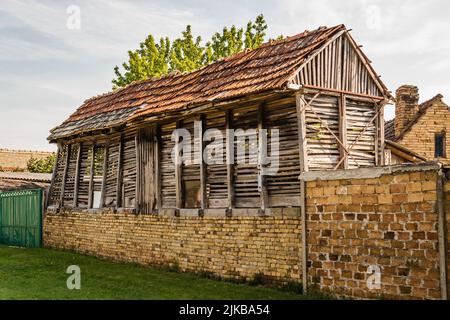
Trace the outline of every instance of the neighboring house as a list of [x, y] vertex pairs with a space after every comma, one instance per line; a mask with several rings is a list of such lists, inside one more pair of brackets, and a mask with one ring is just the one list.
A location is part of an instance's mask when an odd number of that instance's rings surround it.
[[22, 172], [0, 172], [0, 192], [12, 191], [32, 189], [43, 189], [47, 191], [49, 188], [51, 180], [51, 174], [34, 173]]
[[[89, 99], [59, 126], [51, 130], [50, 142], [58, 144], [59, 150], [49, 203], [51, 207], [82, 208], [131, 208], [143, 213], [179, 212], [185, 209], [192, 214], [204, 212], [210, 209], [227, 213], [248, 212], [244, 207], [263, 211], [275, 207], [301, 207], [301, 187], [299, 176], [301, 172], [381, 166], [384, 162], [383, 107], [393, 98], [372, 67], [371, 63], [343, 25], [330, 28], [323, 27], [281, 40], [269, 42], [254, 50], [240, 53], [189, 73], [139, 81], [119, 90]], [[267, 155], [262, 144], [263, 129], [270, 130], [279, 129], [279, 162], [277, 171], [269, 175], [264, 160]], [[209, 150], [213, 143], [202, 134], [210, 129], [223, 137], [223, 149], [218, 149], [220, 160], [212, 164], [185, 159]], [[174, 143], [181, 138], [173, 133], [176, 128], [182, 129], [193, 137], [195, 144], [191, 150], [181, 148]], [[257, 147], [257, 154], [238, 154], [241, 147]]]
[[27, 171], [27, 163], [31, 158], [42, 159], [47, 157], [53, 154], [53, 152], [38, 151], [18, 150], [0, 149], [0, 171]]
[[[406, 85], [399, 88], [396, 92], [395, 118], [385, 123], [385, 139], [403, 147], [415, 155], [415, 158], [422, 158], [426, 161], [432, 161], [436, 160], [446, 164], [450, 164], [450, 143], [448, 134], [450, 131], [450, 107], [442, 101], [443, 96], [439, 94], [424, 103], [419, 104], [419, 89], [414, 86]], [[392, 151], [393, 157], [393, 163], [413, 162], [401, 157], [397, 158]]]

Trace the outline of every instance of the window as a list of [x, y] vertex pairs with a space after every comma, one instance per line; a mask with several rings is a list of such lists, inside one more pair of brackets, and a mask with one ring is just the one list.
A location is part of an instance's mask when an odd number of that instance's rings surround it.
[[439, 133], [435, 134], [435, 158], [444, 158], [446, 157], [445, 150], [445, 132], [441, 132], [443, 133]]

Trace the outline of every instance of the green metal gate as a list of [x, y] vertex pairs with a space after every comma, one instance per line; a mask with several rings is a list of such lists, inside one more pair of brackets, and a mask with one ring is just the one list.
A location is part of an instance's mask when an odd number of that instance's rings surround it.
[[42, 242], [42, 213], [43, 209], [42, 202], [43, 198], [42, 194], [42, 190], [26, 190], [22, 191], [16, 191], [0, 193], [0, 243], [10, 245], [26, 247], [40, 247]]

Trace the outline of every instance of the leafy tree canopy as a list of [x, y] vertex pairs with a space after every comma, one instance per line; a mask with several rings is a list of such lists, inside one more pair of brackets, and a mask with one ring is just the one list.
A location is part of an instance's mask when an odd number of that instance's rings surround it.
[[249, 21], [245, 30], [234, 25], [230, 28], [224, 27], [221, 33], [216, 32], [209, 41], [202, 45], [202, 40], [200, 36], [195, 37], [192, 33], [192, 29], [190, 25], [187, 26], [181, 37], [171, 41], [168, 37], [162, 38], [157, 43], [151, 33], [144, 42], [140, 43], [138, 50], [128, 52], [129, 57], [127, 62], [122, 64], [122, 71], [117, 65], [114, 69], [116, 78], [112, 80], [114, 90], [115, 89], [126, 86], [134, 81], [146, 79], [150, 77], [157, 77], [168, 74], [172, 72], [189, 72], [200, 68], [220, 59], [240, 52], [244, 50], [252, 50], [260, 46], [265, 40], [267, 24], [262, 14], [256, 17], [255, 21]]
[[34, 158], [30, 158], [27, 163], [27, 168], [29, 172], [36, 173], [51, 173], [53, 172], [53, 168], [56, 162], [56, 154], [52, 154], [48, 156], [48, 157], [40, 159]]

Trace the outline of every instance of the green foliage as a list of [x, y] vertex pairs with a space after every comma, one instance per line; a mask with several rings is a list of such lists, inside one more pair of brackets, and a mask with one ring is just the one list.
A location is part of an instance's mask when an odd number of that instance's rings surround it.
[[45, 158], [41, 159], [33, 158], [33, 157], [28, 160], [27, 164], [27, 168], [29, 172], [36, 173], [52, 173], [54, 165], [55, 165], [56, 161], [56, 156], [57, 155], [53, 154]]
[[230, 28], [224, 27], [221, 33], [216, 32], [208, 42], [203, 47], [201, 36], [195, 37], [192, 33], [192, 29], [189, 24], [182, 33], [182, 37], [178, 38], [171, 42], [168, 38], [161, 38], [158, 44], [156, 43], [153, 36], [149, 35], [145, 41], [141, 43], [138, 50], [128, 52], [129, 57], [128, 61], [122, 64], [122, 72], [117, 65], [114, 69], [116, 78], [112, 80], [114, 90], [115, 89], [126, 86], [134, 81], [146, 79], [150, 77], [157, 77], [168, 74], [171, 72], [189, 72], [193, 71], [220, 59], [240, 52], [246, 49], [251, 50], [260, 46], [265, 40], [267, 25], [263, 15], [262, 14], [256, 17], [255, 22], [249, 21], [245, 30], [234, 25]]

